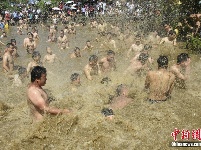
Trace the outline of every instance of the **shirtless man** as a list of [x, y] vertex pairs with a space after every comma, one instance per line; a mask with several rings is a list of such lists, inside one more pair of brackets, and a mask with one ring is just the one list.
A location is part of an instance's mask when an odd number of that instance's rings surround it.
[[95, 75], [101, 74], [100, 73], [100, 71], [98, 61], [98, 57], [95, 55], [91, 55], [89, 59], [89, 63], [84, 67], [84, 71], [85, 75], [88, 80], [93, 80], [92, 76]]
[[123, 84], [119, 85], [118, 85], [116, 90], [117, 96], [118, 97], [113, 98], [111, 104], [110, 103], [110, 108], [114, 110], [118, 109], [122, 109], [123, 108], [127, 105], [133, 100], [132, 98], [128, 98], [129, 90], [127, 86]]
[[115, 51], [117, 51], [116, 43], [115, 40], [112, 39], [112, 33], [109, 32], [107, 35], [107, 37], [106, 41], [102, 44], [101, 43], [101, 48], [103, 46], [107, 48], [112, 49]]
[[159, 44], [165, 44], [163, 43], [171, 45], [176, 46], [176, 32], [172, 30], [171, 29], [168, 33], [168, 37], [166, 37], [162, 38]]
[[33, 39], [33, 34], [32, 33], [28, 33], [28, 38], [25, 38], [24, 41], [24, 46], [26, 49], [28, 54], [32, 54], [36, 48], [36, 43]]
[[181, 88], [186, 88], [185, 81], [188, 80], [190, 72], [190, 66], [191, 60], [187, 53], [182, 53], [178, 55], [177, 58], [177, 64], [174, 64], [173, 67], [172, 65], [170, 69], [172, 73], [176, 76], [176, 85]]
[[102, 72], [107, 72], [112, 71], [116, 69], [116, 62], [114, 56], [115, 58], [115, 52], [111, 50], [108, 50], [107, 55], [106, 57], [102, 58], [99, 62], [100, 67]]
[[56, 42], [57, 40], [57, 39], [54, 33], [52, 32], [50, 32], [48, 36], [48, 38], [47, 42]]
[[34, 51], [32, 55], [32, 57], [33, 61], [30, 62], [27, 67], [27, 76], [29, 76], [29, 74], [34, 67], [37, 66], [43, 66], [42, 62], [41, 61], [41, 56], [39, 52], [38, 51]]
[[64, 35], [64, 31], [62, 29], [60, 32], [60, 36], [58, 38], [58, 42], [60, 49], [64, 49], [69, 48], [69, 43], [66, 35]]
[[129, 74], [134, 75], [134, 74], [139, 72], [143, 70], [149, 70], [148, 63], [149, 55], [145, 53], [139, 53], [141, 54], [136, 56], [138, 57], [134, 57], [130, 62], [130, 63], [129, 67], [125, 70], [123, 74], [125, 75], [129, 73]]
[[125, 107], [134, 100], [132, 98], [128, 98], [129, 90], [127, 86], [123, 84], [119, 85], [118, 84], [116, 91], [117, 96], [113, 98], [109, 106], [109, 108], [103, 108], [101, 112], [107, 119], [112, 120], [114, 118], [114, 114], [113, 110], [123, 109]]
[[83, 51], [86, 51], [91, 52], [94, 46], [92, 46], [90, 41], [88, 39], [86, 42], [85, 48], [84, 46]]
[[16, 45], [16, 40], [15, 39], [11, 39], [11, 43], [12, 43], [14, 48], [12, 54], [13, 58], [19, 57], [19, 53], [18, 55], [17, 50], [18, 49]]
[[80, 77], [81, 76], [77, 73], [73, 73], [70, 77], [72, 89], [72, 91], [76, 91], [79, 86], [81, 86]]
[[144, 45], [140, 43], [142, 42], [141, 41], [140, 38], [136, 37], [136, 43], [132, 44], [130, 48], [127, 53], [127, 57], [129, 58], [131, 54], [129, 53], [134, 52], [134, 56], [138, 53], [143, 50]]
[[28, 105], [30, 109], [30, 114], [34, 122], [37, 122], [43, 120], [45, 114], [51, 114], [55, 115], [60, 114], [68, 114], [70, 111], [67, 109], [60, 109], [52, 107], [49, 106], [48, 96], [46, 92], [43, 90], [42, 85], [43, 87], [46, 83], [47, 77], [46, 79], [47, 74], [46, 73], [46, 69], [42, 67], [38, 66], [36, 66], [31, 72], [31, 82], [28, 87], [27, 92], [28, 99], [27, 100]]
[[72, 54], [71, 52], [70, 58], [75, 58], [82, 57], [81, 53], [80, 52], [80, 48], [79, 47], [75, 47], [74, 51], [73, 52]]
[[4, 55], [3, 56], [3, 69], [5, 73], [9, 73], [13, 71], [14, 66], [14, 62], [13, 59], [12, 54], [14, 47], [11, 43], [9, 43], [5, 46], [7, 46], [7, 50], [6, 48]]
[[165, 56], [159, 56], [159, 58], [157, 60], [158, 66], [158, 70], [154, 71], [149, 71], [147, 74], [145, 84], [145, 89], [147, 89], [149, 90], [148, 97], [148, 101], [153, 104], [154, 103], [162, 102], [168, 100], [166, 99], [170, 98], [172, 90], [173, 90], [175, 78], [174, 74], [168, 71], [167, 72], [168, 62], [168, 58]]
[[38, 41], [39, 39], [39, 38], [36, 27], [33, 27], [32, 30], [33, 37], [34, 41]]
[[51, 48], [50, 47], [46, 47], [47, 54], [44, 56], [43, 63], [48, 62], [48, 63], [52, 63], [56, 61], [54, 60], [57, 59], [56, 54], [53, 54]]
[[12, 80], [13, 79], [12, 87], [13, 86], [14, 87], [18, 87], [22, 86], [23, 82], [23, 79], [27, 76], [27, 72], [26, 68], [22, 67], [19, 67], [18, 69], [18, 73], [12, 76], [13, 77], [9, 76]]
[[91, 19], [90, 23], [90, 27], [93, 28], [97, 28], [98, 24], [96, 20], [95, 19]]

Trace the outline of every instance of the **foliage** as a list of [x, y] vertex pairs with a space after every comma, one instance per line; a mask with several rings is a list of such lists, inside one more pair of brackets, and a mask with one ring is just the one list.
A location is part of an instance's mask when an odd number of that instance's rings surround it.
[[198, 37], [191, 37], [189, 41], [188, 42], [188, 48], [193, 51], [195, 52], [199, 52], [200, 54], [201, 50], [201, 39]]

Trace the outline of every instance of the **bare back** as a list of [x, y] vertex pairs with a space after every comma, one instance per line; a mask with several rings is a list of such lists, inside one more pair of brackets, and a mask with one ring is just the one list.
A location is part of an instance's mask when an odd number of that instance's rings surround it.
[[165, 100], [170, 96], [173, 86], [173, 85], [175, 78], [174, 74], [166, 70], [160, 70], [156, 71], [150, 71], [147, 76], [146, 78], [145, 87], [149, 89], [149, 94], [148, 98], [152, 100]]

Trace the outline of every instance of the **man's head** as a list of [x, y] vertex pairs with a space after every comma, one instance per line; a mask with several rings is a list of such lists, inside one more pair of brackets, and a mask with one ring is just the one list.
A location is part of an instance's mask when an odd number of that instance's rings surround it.
[[26, 76], [27, 72], [26, 68], [22, 67], [19, 67], [18, 69], [18, 73], [20, 77], [24, 78]]
[[40, 51], [34, 51], [32, 54], [32, 56], [33, 60], [37, 61], [40, 60], [41, 56], [39, 52]]
[[129, 91], [127, 86], [123, 84], [121, 84], [117, 86], [116, 92], [117, 96], [123, 96], [121, 95], [127, 96]]
[[168, 34], [168, 36], [171, 41], [175, 39], [176, 37], [176, 32], [172, 30], [170, 30]]
[[143, 49], [144, 51], [148, 51], [148, 50], [152, 49], [152, 46], [147, 44], [145, 44]]
[[167, 23], [164, 23], [164, 29], [167, 31], [169, 31], [170, 27], [171, 26]]
[[87, 40], [86, 43], [87, 46], [90, 46], [91, 45], [90, 40]]
[[77, 73], [73, 73], [70, 78], [71, 82], [71, 83], [76, 85], [80, 84], [80, 75]]
[[63, 37], [64, 37], [64, 31], [62, 29], [60, 32], [60, 36]]
[[95, 55], [91, 55], [89, 59], [89, 64], [92, 65], [96, 65], [98, 61], [98, 57]]
[[40, 66], [36, 66], [36, 68], [35, 66], [31, 72], [31, 82], [36, 82], [36, 84], [38, 84], [40, 86], [44, 86], [46, 83], [47, 78], [46, 77], [46, 71], [47, 73], [46, 68]]
[[168, 65], [168, 60], [167, 56], [159, 56], [158, 60], [157, 58], [158, 68], [163, 68], [167, 69]]
[[12, 52], [14, 48], [13, 44], [11, 43], [7, 43], [6, 48], [7, 46], [7, 51]]
[[47, 53], [51, 55], [52, 53], [52, 51], [50, 47], [46, 47], [46, 49]]
[[111, 50], [108, 50], [107, 55], [107, 61], [111, 62], [112, 61], [114, 60], [115, 52]]
[[28, 33], [28, 36], [29, 40], [33, 40], [33, 34], [32, 33]]
[[141, 53], [138, 58], [138, 59], [141, 63], [143, 66], [145, 64], [149, 57], [150, 56], [146, 53]]
[[11, 39], [11, 43], [14, 45], [16, 45], [16, 40], [15, 39]]
[[75, 56], [77, 57], [81, 57], [80, 48], [79, 47], [75, 47], [74, 52]]
[[189, 55], [186, 53], [182, 53], [178, 55], [177, 58], [177, 64], [182, 66], [186, 66], [186, 62], [190, 59]]

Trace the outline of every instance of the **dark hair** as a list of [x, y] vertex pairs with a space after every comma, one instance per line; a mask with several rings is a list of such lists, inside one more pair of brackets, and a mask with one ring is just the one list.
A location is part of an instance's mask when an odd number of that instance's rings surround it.
[[167, 68], [168, 66], [168, 60], [167, 56], [159, 56], [158, 60], [157, 58], [158, 68]]
[[31, 82], [34, 82], [36, 79], [40, 79], [42, 75], [42, 74], [46, 74], [47, 70], [46, 72], [46, 68], [39, 66], [35, 66], [31, 72]]
[[91, 55], [89, 59], [89, 62], [96, 61], [98, 60], [98, 57], [95, 55]]
[[139, 61], [143, 64], [148, 60], [149, 56], [149, 55], [145, 53], [141, 53], [138, 58]]
[[144, 45], [144, 50], [148, 50], [152, 48], [152, 46], [147, 44]]
[[107, 55], [113, 55], [111, 54], [115, 55], [115, 52], [111, 50], [108, 50], [107, 53]]
[[11, 43], [7, 43], [6, 47], [9, 48], [11, 48], [9, 47], [14, 45]]
[[26, 72], [27, 71], [26, 68], [22, 67], [21, 65], [18, 69], [18, 72], [19, 76], [20, 76]]
[[33, 33], [29, 32], [28, 31], [27, 35], [31, 35]]
[[87, 40], [86, 43], [91, 41], [89, 40]]
[[178, 55], [177, 58], [177, 64], [179, 64], [185, 61], [187, 61], [188, 58], [190, 58], [188, 54], [186, 53], [182, 53]]
[[11, 39], [11, 43], [14, 42], [16, 43], [16, 40], [15, 39]]
[[41, 56], [39, 52], [40, 51], [34, 51], [32, 54], [32, 58], [34, 58], [38, 56]]
[[75, 51], [79, 50], [80, 52], [80, 48], [79, 47], [75, 47], [74, 51]]
[[172, 30], [170, 30], [168, 34], [168, 35], [172, 35], [177, 33], [176, 32]]
[[117, 86], [116, 92], [117, 96], [120, 96], [122, 92], [123, 88], [127, 87], [125, 86], [127, 85], [121, 84]]
[[77, 73], [73, 73], [70, 77], [71, 81], [73, 81], [77, 80], [77, 79], [79, 76], [79, 74]]

